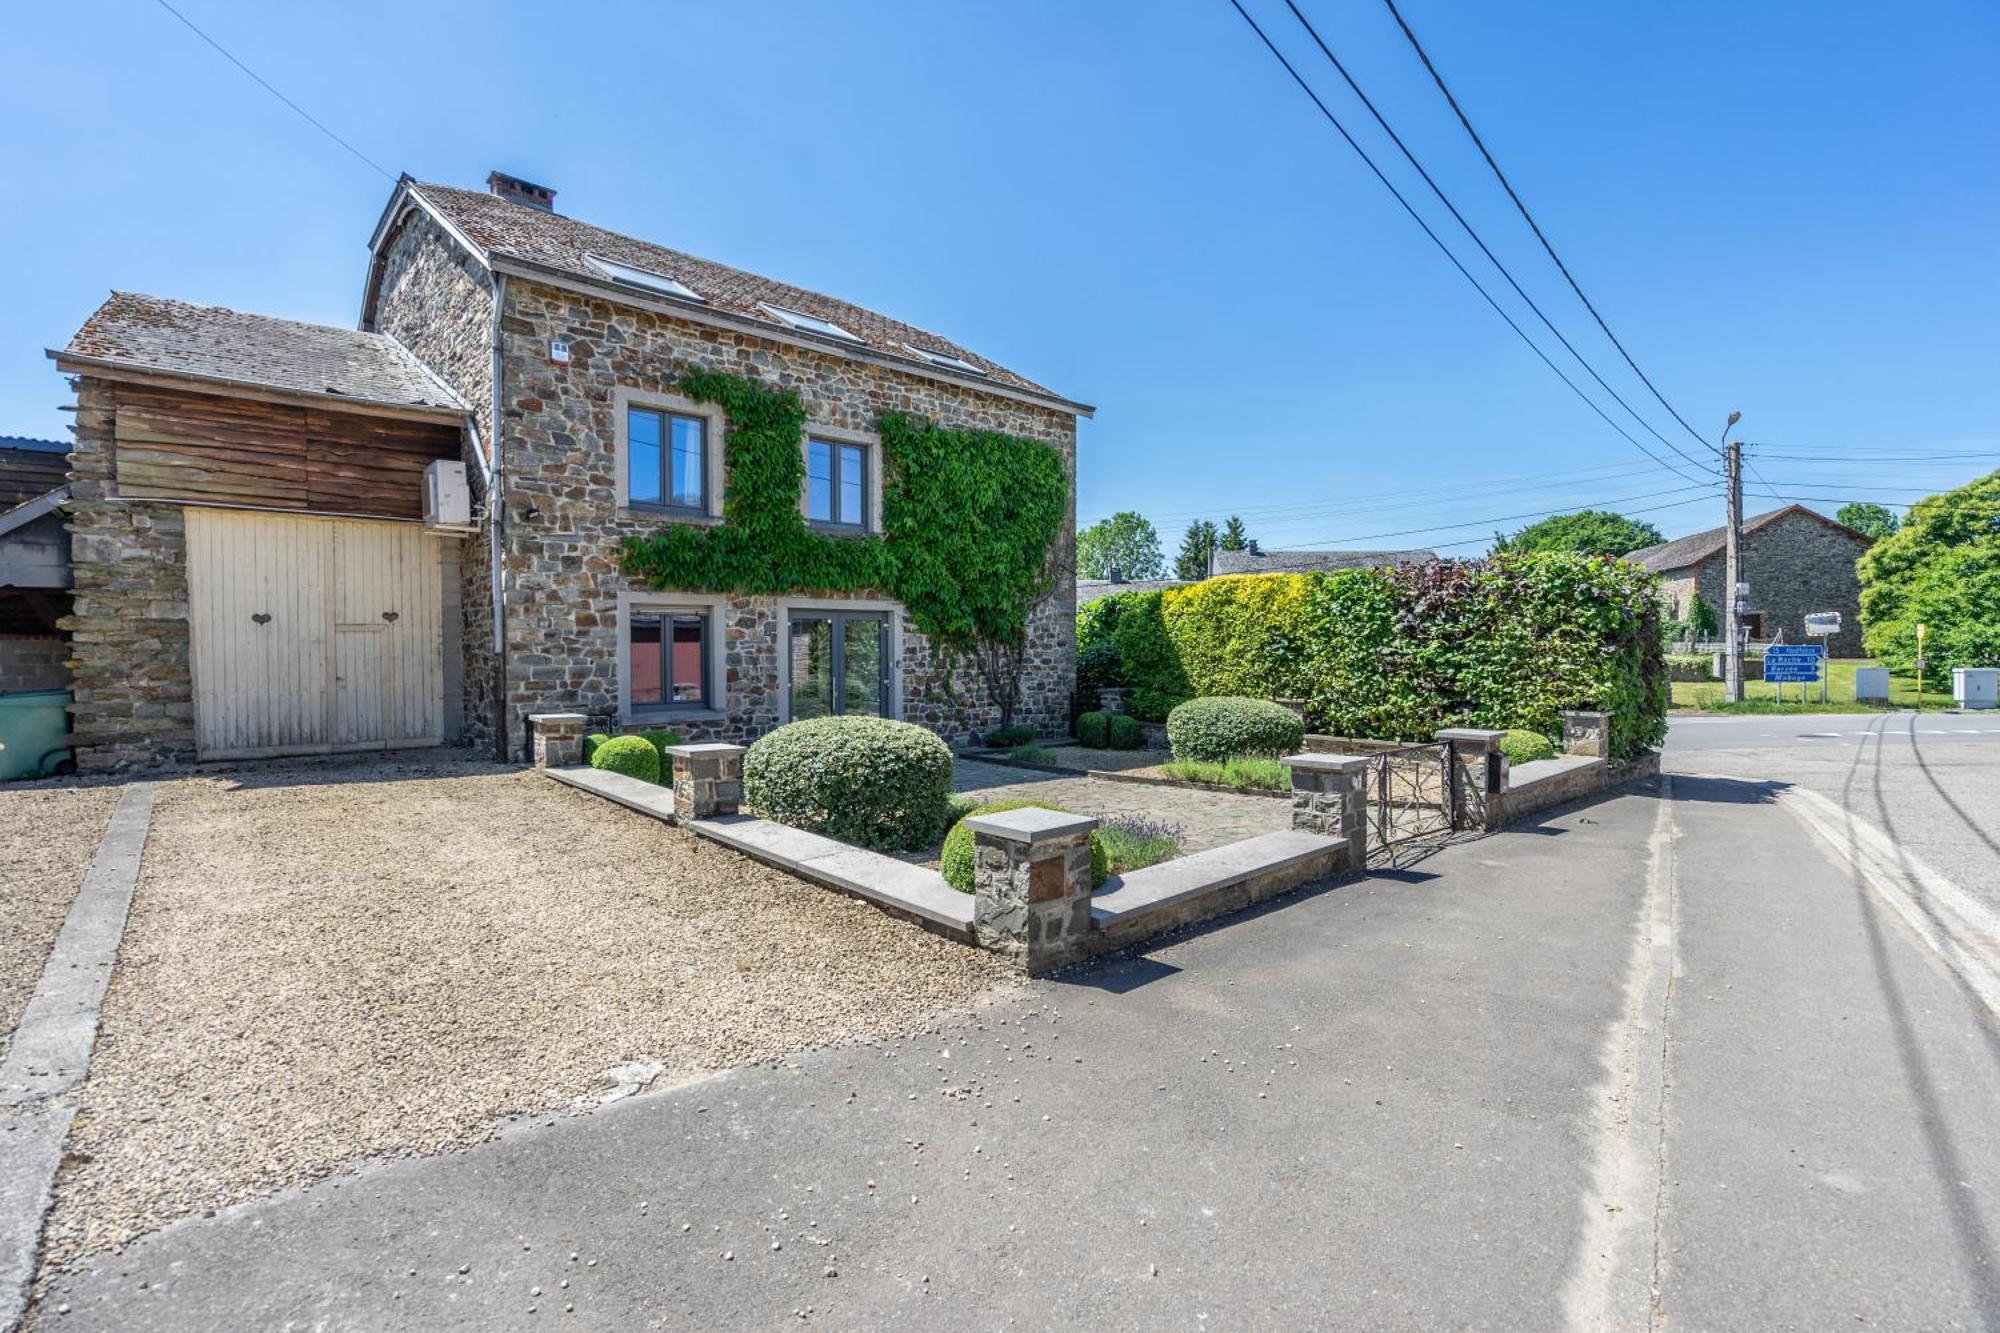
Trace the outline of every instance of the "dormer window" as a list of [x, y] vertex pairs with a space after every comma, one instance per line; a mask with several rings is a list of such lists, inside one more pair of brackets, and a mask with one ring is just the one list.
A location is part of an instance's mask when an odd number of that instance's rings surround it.
[[781, 322], [793, 328], [849, 342], [862, 342], [857, 336], [831, 321], [812, 315], [787, 309], [766, 303], [760, 303], [762, 309]]
[[987, 372], [981, 368], [957, 356], [944, 352], [922, 348], [906, 343], [905, 347], [913, 355], [934, 365], [968, 374], [984, 376]]
[[589, 265], [603, 275], [620, 284], [651, 293], [689, 301], [704, 302], [704, 298], [671, 277], [598, 256], [586, 256]]

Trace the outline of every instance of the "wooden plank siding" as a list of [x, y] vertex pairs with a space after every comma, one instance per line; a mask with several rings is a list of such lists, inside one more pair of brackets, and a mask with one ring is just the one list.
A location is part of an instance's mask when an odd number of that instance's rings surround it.
[[421, 518], [423, 471], [432, 460], [460, 457], [460, 431], [453, 426], [126, 384], [115, 387], [116, 482], [120, 495], [305, 512]]

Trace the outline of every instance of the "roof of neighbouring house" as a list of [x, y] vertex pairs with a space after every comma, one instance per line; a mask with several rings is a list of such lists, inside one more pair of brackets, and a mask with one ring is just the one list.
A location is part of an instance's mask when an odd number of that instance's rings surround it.
[[[1725, 526], [1718, 527], [1630, 552], [1622, 558], [1657, 573], [1688, 567], [1722, 552], [1725, 545]], [[1745, 534], [1753, 533], [1789, 515], [1801, 514], [1851, 537], [1865, 545], [1873, 542], [1868, 536], [1826, 517], [1803, 505], [1793, 504], [1744, 520], [1742, 529]]]
[[293, 321], [130, 292], [117, 291], [89, 317], [65, 349], [49, 353], [59, 359], [238, 386], [349, 400], [358, 404], [464, 414], [464, 401], [395, 340], [382, 334]]
[[1438, 559], [1436, 552], [1428, 549], [1373, 551], [1349, 550], [1271, 550], [1245, 549], [1234, 551], [1216, 550], [1214, 558], [1214, 575], [1281, 572], [1296, 573], [1432, 563]]
[[1076, 584], [1076, 602], [1080, 607], [1110, 595], [1131, 592], [1143, 592], [1185, 586], [1185, 581], [1176, 579], [1162, 580], [1135, 580], [1077, 579]]
[[0, 436], [0, 511], [5, 511], [63, 485], [68, 473], [68, 445], [60, 442], [18, 437]]
[[[431, 207], [489, 259], [511, 259], [617, 291], [620, 286], [588, 261], [594, 256], [672, 279], [701, 299], [682, 303], [691, 310], [713, 309], [839, 351], [845, 340], [793, 328], [764, 308], [768, 305], [829, 321], [853, 335], [860, 348], [913, 365], [920, 372], [964, 384], [991, 383], [1056, 401], [1087, 415], [1092, 408], [1063, 399], [1038, 384], [943, 337], [851, 303], [590, 225], [571, 217], [516, 202], [486, 192], [404, 179], [401, 185]], [[921, 351], [938, 353], [963, 361], [975, 371], [958, 371], [923, 360]], [[674, 304], [674, 298], [647, 291], [644, 298]]]

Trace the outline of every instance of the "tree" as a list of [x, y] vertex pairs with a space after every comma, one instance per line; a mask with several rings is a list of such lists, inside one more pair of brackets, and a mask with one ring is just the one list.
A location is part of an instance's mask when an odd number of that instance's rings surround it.
[[1218, 542], [1218, 549], [1226, 551], [1241, 551], [1247, 548], [1248, 540], [1244, 522], [1240, 517], [1232, 515], [1226, 521]]
[[1837, 512], [1835, 521], [1877, 540], [1894, 535], [1899, 530], [1900, 522], [1895, 513], [1883, 505], [1871, 502], [1853, 502], [1842, 506]]
[[1207, 520], [1197, 520], [1189, 524], [1174, 566], [1174, 577], [1187, 581], [1198, 581], [1208, 577], [1212, 552], [1216, 549], [1219, 536], [1215, 523]]
[[1618, 556], [1664, 541], [1662, 533], [1650, 523], [1628, 519], [1611, 511], [1586, 510], [1556, 515], [1528, 525], [1509, 536], [1496, 535], [1493, 554], [1545, 551], [1592, 555]]
[[1926, 498], [1912, 505], [1894, 534], [1878, 540], [1856, 563], [1861, 583], [1860, 605], [1866, 651], [1901, 672], [1914, 670], [1918, 625], [1926, 627], [1925, 653], [1926, 679], [1942, 685], [1953, 666], [1988, 666], [2000, 661], [2000, 470], [1952, 491]]
[[1090, 526], [1077, 535], [1077, 564], [1085, 578], [1110, 578], [1114, 570], [1126, 579], [1157, 579], [1163, 574], [1164, 562], [1157, 534], [1152, 524], [1141, 515], [1132, 511], [1121, 511]]

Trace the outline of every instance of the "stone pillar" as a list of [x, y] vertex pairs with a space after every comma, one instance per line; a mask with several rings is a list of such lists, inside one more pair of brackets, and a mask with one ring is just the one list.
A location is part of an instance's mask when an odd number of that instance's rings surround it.
[[1477, 828], [1490, 830], [1498, 826], [1499, 802], [1492, 799], [1506, 792], [1508, 783], [1508, 762], [1499, 745], [1505, 731], [1471, 728], [1445, 728], [1434, 733], [1436, 741], [1451, 742], [1456, 762], [1453, 766], [1451, 802], [1454, 828]]
[[1126, 688], [1105, 688], [1098, 691], [1098, 710], [1110, 714], [1125, 714], [1130, 712], [1131, 690]]
[[700, 743], [667, 747], [664, 752], [671, 762], [675, 818], [679, 820], [711, 818], [738, 814], [742, 799], [742, 765], [746, 747], [724, 743]]
[[1294, 698], [1273, 698], [1273, 702], [1293, 713], [1299, 718], [1302, 723], [1307, 722], [1307, 705], [1305, 700]]
[[1303, 752], [1280, 760], [1290, 770], [1292, 786], [1292, 829], [1343, 840], [1346, 844], [1343, 869], [1357, 873], [1365, 867], [1367, 847], [1367, 786], [1371, 760], [1366, 756]]
[[531, 741], [533, 766], [537, 768], [559, 768], [574, 767], [582, 764], [582, 741], [588, 719], [583, 713], [537, 713], [528, 716]]
[[1009, 957], [1032, 975], [1053, 971], [1085, 954], [1091, 930], [1091, 854], [1089, 840], [1097, 819], [1038, 808], [1022, 809], [968, 817], [965, 822], [973, 834], [975, 863], [975, 935], [981, 946]]
[[1609, 712], [1571, 710], [1562, 713], [1564, 753], [1609, 759], [1611, 753], [1611, 736], [1612, 716]]

